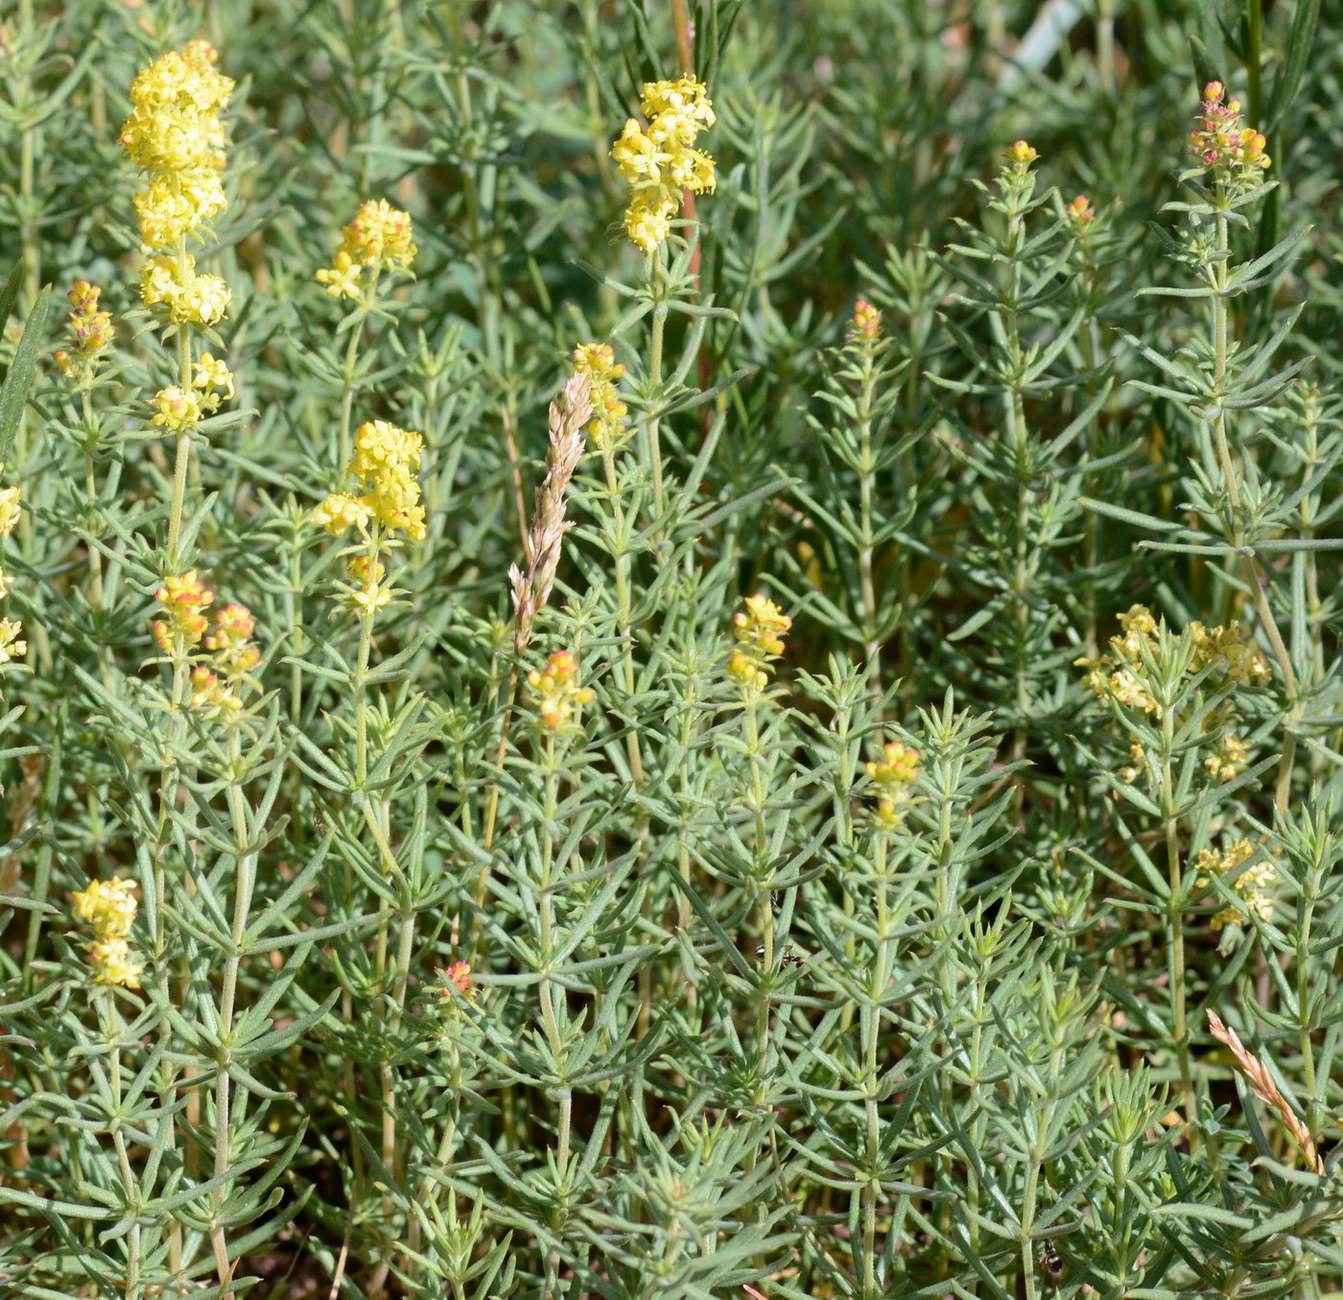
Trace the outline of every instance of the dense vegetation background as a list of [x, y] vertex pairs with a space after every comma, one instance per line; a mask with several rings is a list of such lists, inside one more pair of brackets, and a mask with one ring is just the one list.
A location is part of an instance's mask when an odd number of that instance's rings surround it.
[[[531, 1], [19, 4], [0, 17], [0, 243], [11, 278], [0, 399], [0, 692], [0, 1293], [37, 1297], [219, 1295], [728, 1297], [1337, 1295], [1343, 1292], [1336, 1055], [1340, 1018], [1339, 372], [1343, 11], [1322, 2]], [[120, 143], [137, 72], [203, 39], [234, 86], [222, 109], [223, 207], [191, 232], [190, 256], [228, 288], [228, 311], [178, 314], [149, 291], [134, 196], [155, 172]], [[650, 83], [694, 72], [717, 117], [696, 142], [717, 166], [655, 256], [626, 239], [627, 177], [610, 152]], [[328, 293], [343, 230], [375, 199], [410, 215], [416, 254], [374, 255], [356, 298]], [[331, 527], [330, 494], [382, 490], [415, 481], [424, 521]], [[1189, 142], [1225, 105], [1240, 100], [1235, 133]], [[551, 409], [586, 343], [594, 379]]]

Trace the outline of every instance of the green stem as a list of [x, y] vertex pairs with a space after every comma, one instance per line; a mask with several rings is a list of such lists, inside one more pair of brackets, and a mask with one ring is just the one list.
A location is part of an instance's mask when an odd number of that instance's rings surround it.
[[1182, 874], [1172, 762], [1174, 746], [1174, 713], [1168, 706], [1162, 715], [1162, 792], [1169, 888], [1168, 923], [1169, 980], [1173, 1011], [1173, 1046], [1177, 1057], [1186, 1118], [1190, 1126], [1190, 1141], [1192, 1146], [1196, 1136], [1197, 1104], [1192, 1079], [1187, 1022], [1183, 920], [1184, 903]]
[[882, 1008], [893, 959], [888, 900], [887, 857], [887, 837], [879, 831], [876, 838], [874, 868], [878, 879], [876, 905], [878, 939], [875, 966], [870, 987], [870, 1002], [862, 1009], [861, 1028], [864, 1055], [863, 1078], [865, 1121], [864, 1181], [861, 1194], [862, 1234], [862, 1252], [860, 1264], [860, 1294], [864, 1300], [876, 1300], [882, 1291], [877, 1276], [876, 1219], [879, 1188], [878, 1173], [880, 1158], [880, 1105], [878, 1097], [878, 1052]]
[[1214, 343], [1214, 368], [1213, 377], [1216, 415], [1213, 424], [1215, 450], [1226, 488], [1233, 545], [1242, 551], [1242, 565], [1246, 581], [1254, 597], [1258, 614], [1282, 673], [1286, 704], [1283, 751], [1279, 766], [1275, 794], [1275, 805], [1280, 812], [1285, 811], [1290, 797], [1290, 784], [1297, 740], [1292, 729], [1298, 715], [1297, 686], [1290, 656], [1270, 606], [1257, 559], [1246, 546], [1237, 475], [1228, 444], [1226, 410], [1222, 397], [1227, 373], [1229, 324], [1227, 307], [1229, 235], [1227, 218], [1223, 212], [1217, 214], [1217, 260], [1212, 269], [1214, 292], [1212, 299]]
[[[660, 449], [660, 417], [654, 415], [645, 421], [645, 453], [648, 459], [652, 483], [654, 520], [659, 536], [665, 504], [662, 457]], [[659, 401], [662, 376], [666, 305], [659, 299], [654, 306], [652, 317], [649, 369], [649, 401], [655, 404]], [[660, 248], [651, 265], [660, 290], [663, 276]]]
[[[228, 738], [230, 777], [227, 799], [234, 839], [236, 874], [234, 886], [234, 910], [220, 996], [218, 1033], [223, 1052], [230, 1053], [242, 948], [255, 880], [257, 858], [251, 846], [247, 804], [242, 788], [242, 758], [241, 737], [237, 726], [231, 726]], [[220, 1061], [216, 1082], [214, 1177], [220, 1179], [227, 1175], [230, 1164], [230, 1131], [233, 1123], [230, 1068], [227, 1061]], [[227, 1242], [223, 1226], [217, 1222], [210, 1235], [221, 1289], [227, 1290], [234, 1269], [228, 1260]], [[221, 1213], [227, 1190], [221, 1186], [214, 1194], [217, 1214]]]

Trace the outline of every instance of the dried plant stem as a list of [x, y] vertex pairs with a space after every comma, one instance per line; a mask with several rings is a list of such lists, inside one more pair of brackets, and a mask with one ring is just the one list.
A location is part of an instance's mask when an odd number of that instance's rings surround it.
[[1211, 1034], [1231, 1050], [1241, 1072], [1256, 1097], [1276, 1111], [1313, 1172], [1323, 1175], [1324, 1166], [1311, 1133], [1296, 1114], [1277, 1086], [1268, 1069], [1261, 1059], [1246, 1048], [1235, 1031], [1224, 1024], [1210, 1009], [1207, 1014]]

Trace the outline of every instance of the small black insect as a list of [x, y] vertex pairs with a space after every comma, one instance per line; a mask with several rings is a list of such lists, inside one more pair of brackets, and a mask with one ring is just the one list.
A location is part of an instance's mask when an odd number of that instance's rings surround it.
[[[785, 969], [791, 966], [803, 967], [806, 963], [806, 959], [798, 956], [794, 953], [792, 945], [787, 945], [782, 956], [779, 960], [779, 967]], [[763, 957], [765, 950], [763, 945], [757, 948], [756, 953], [757, 957]]]
[[1040, 1262], [1040, 1268], [1051, 1285], [1057, 1287], [1062, 1283], [1064, 1272], [1064, 1260], [1058, 1251], [1052, 1238], [1044, 1238], [1042, 1245], [1042, 1252]]

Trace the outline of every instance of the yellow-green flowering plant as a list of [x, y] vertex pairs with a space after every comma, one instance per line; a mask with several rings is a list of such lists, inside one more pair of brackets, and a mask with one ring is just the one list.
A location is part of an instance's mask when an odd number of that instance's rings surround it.
[[763, 1298], [1329, 1296], [1343, 1289], [1336, 952], [1343, 943], [1340, 643], [1343, 452], [1337, 386], [1334, 164], [1343, 104], [1330, 90], [1343, 21], [1329, 6], [1108, 3], [1072, 27], [1008, 2], [943, 11], [892, 0], [817, 0], [805, 13], [712, 0], [486, 4], [132, 5], [19, 3], [0, 19], [0, 377], [0, 1295], [47, 1297]]

